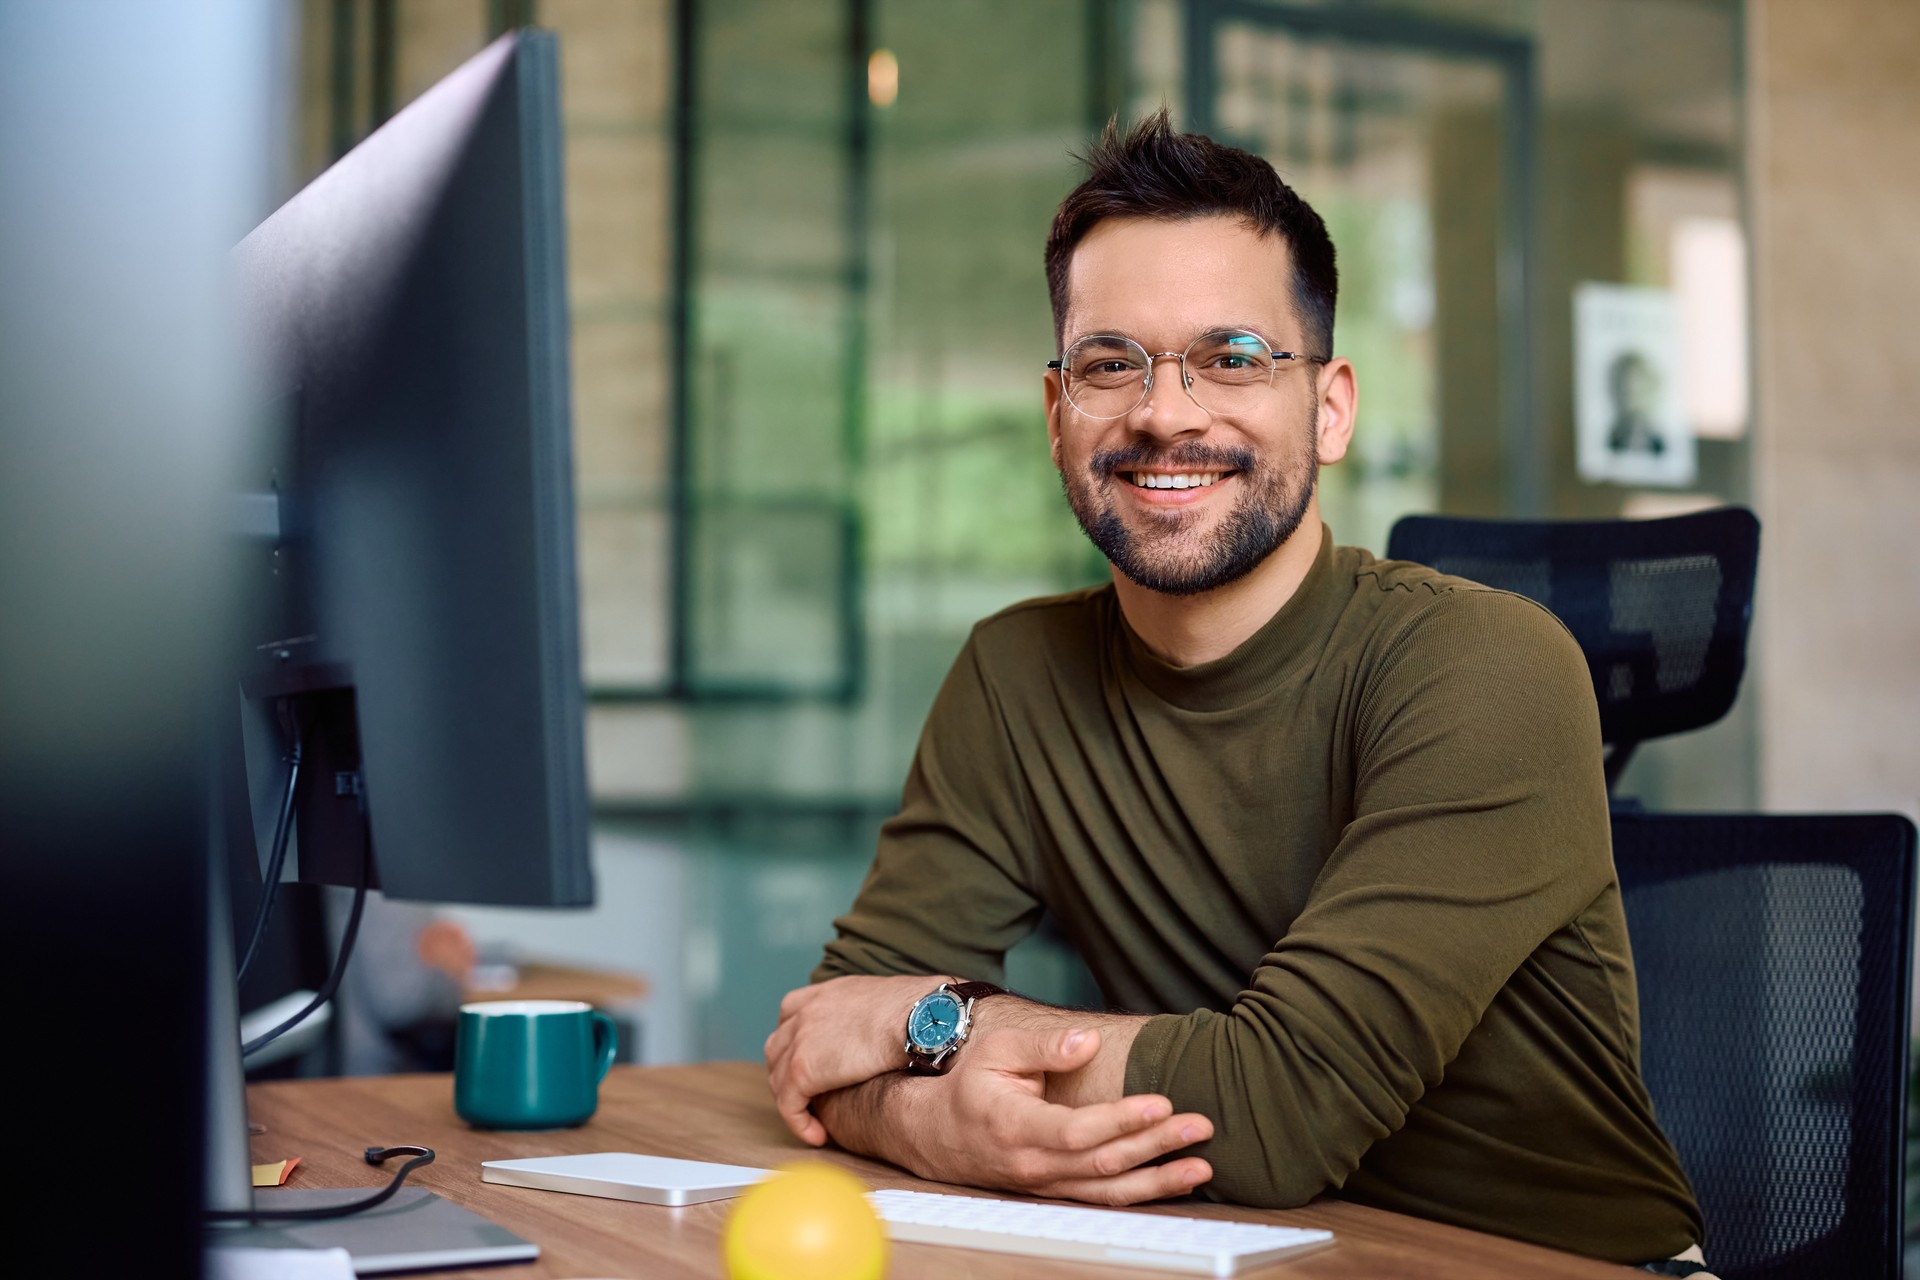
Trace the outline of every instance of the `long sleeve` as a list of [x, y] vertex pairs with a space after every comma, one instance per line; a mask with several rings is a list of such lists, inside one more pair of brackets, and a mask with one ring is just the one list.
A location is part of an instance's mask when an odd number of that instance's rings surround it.
[[926, 723], [904, 791], [902, 809], [882, 829], [875, 861], [850, 911], [835, 922], [837, 933], [812, 976], [814, 981], [850, 974], [950, 973], [974, 980], [999, 981], [1006, 950], [1030, 932], [1039, 914], [1029, 862], [1031, 824], [1003, 723], [970, 642], [949, 673]]
[[1441, 1083], [1457, 1053], [1524, 962], [1603, 893], [1612, 879], [1598, 721], [1586, 667], [1574, 642], [1551, 615], [1518, 597], [1477, 591], [1440, 595], [1386, 642], [1359, 696], [1353, 745], [1354, 808], [1299, 915], [1258, 965], [1230, 1009], [1154, 1017], [1133, 1043], [1125, 1084], [1129, 1092], [1156, 1091], [1215, 1120], [1217, 1135], [1204, 1152], [1216, 1168], [1209, 1194], [1251, 1205], [1290, 1206], [1345, 1183], [1372, 1145], [1400, 1129], [1423, 1094]]

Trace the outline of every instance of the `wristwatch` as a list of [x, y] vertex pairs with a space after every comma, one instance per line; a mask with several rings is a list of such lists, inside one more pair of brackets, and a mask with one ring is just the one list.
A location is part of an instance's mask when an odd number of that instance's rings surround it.
[[965, 1043], [971, 1030], [973, 1005], [978, 999], [1004, 993], [1004, 989], [986, 982], [942, 983], [915, 1003], [907, 1020], [905, 1046], [909, 1069], [923, 1073], [942, 1073], [950, 1066], [955, 1053]]

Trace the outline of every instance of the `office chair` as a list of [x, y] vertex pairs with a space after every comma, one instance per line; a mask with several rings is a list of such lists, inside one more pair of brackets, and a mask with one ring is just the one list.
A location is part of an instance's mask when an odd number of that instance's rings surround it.
[[1712, 724], [1732, 706], [1744, 668], [1758, 554], [1759, 521], [1745, 508], [1729, 507], [1661, 520], [1521, 521], [1418, 515], [1402, 517], [1391, 530], [1386, 558], [1415, 562], [1532, 598], [1553, 611], [1566, 624], [1586, 656], [1601, 715], [1609, 793], [1639, 742]]
[[[1612, 838], [1639, 979], [1643, 1077], [1700, 1199], [1713, 1269], [1726, 1280], [1894, 1277], [1899, 1273], [1915, 842], [1913, 825], [1899, 816], [1664, 815], [1615, 810]], [[1758, 552], [1758, 522], [1745, 509], [1725, 508], [1666, 520], [1533, 522], [1412, 516], [1395, 524], [1387, 553], [1534, 598], [1560, 616], [1584, 651], [1600, 708], [1610, 792], [1638, 742], [1711, 724], [1731, 707], [1743, 672]]]
[[1639, 981], [1642, 1075], [1697, 1194], [1707, 1224], [1707, 1259], [1722, 1280], [1893, 1280], [1900, 1272], [1909, 1011], [1915, 881], [1915, 827], [1902, 815], [1614, 814], [1613, 843]]

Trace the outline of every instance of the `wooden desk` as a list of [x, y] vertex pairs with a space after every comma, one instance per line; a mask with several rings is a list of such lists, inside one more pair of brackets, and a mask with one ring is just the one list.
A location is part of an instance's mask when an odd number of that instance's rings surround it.
[[[410, 1179], [507, 1227], [543, 1248], [536, 1264], [453, 1273], [479, 1280], [587, 1277], [652, 1277], [709, 1280], [722, 1276], [720, 1242], [729, 1200], [676, 1209], [481, 1183], [480, 1161], [618, 1150], [755, 1166], [774, 1166], [801, 1158], [824, 1158], [851, 1170], [873, 1187], [966, 1190], [921, 1182], [890, 1166], [832, 1150], [816, 1153], [791, 1136], [777, 1119], [760, 1064], [727, 1063], [672, 1067], [616, 1067], [604, 1082], [598, 1115], [581, 1129], [524, 1134], [475, 1131], [453, 1113], [451, 1077], [440, 1075], [259, 1083], [248, 1088], [251, 1118], [267, 1131], [251, 1140], [255, 1162], [302, 1157], [289, 1187], [379, 1186], [390, 1174], [366, 1165], [360, 1155], [368, 1145], [419, 1143], [435, 1147], [439, 1159]], [[1275, 1280], [1471, 1280], [1628, 1280], [1633, 1271], [1553, 1251], [1331, 1199], [1298, 1210], [1260, 1211], [1189, 1202], [1141, 1210], [1332, 1229], [1336, 1246], [1250, 1274]], [[1062, 1263], [926, 1245], [894, 1245], [889, 1275], [894, 1280], [987, 1280], [992, 1277], [1070, 1280], [1171, 1274]]]
[[463, 996], [469, 1001], [514, 1000], [578, 1000], [604, 1010], [637, 1004], [649, 994], [646, 981], [637, 975], [586, 969], [534, 961], [516, 965], [513, 986], [489, 988], [468, 987]]

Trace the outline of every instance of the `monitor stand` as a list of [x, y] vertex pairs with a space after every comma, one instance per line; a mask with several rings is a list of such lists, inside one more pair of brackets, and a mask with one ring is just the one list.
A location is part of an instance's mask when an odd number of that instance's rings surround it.
[[228, 894], [226, 849], [218, 840], [206, 861], [209, 879], [208, 899], [206, 1087], [203, 1145], [206, 1157], [203, 1201], [209, 1212], [231, 1213], [254, 1207], [238, 1005], [239, 999]]
[[[539, 1246], [423, 1188], [403, 1187], [391, 1200], [365, 1212], [333, 1220], [212, 1224], [206, 1232], [206, 1248], [346, 1249], [358, 1275], [529, 1261], [538, 1256]], [[255, 1207], [239, 1024], [238, 993], [224, 856], [208, 857], [208, 1029], [204, 1146], [206, 1157], [203, 1199], [209, 1212], [242, 1212]], [[272, 1189], [258, 1206], [282, 1209], [320, 1208], [366, 1197], [377, 1187], [320, 1189]]]
[[[223, 1229], [209, 1236], [209, 1248], [346, 1249], [357, 1275], [533, 1261], [540, 1247], [424, 1188], [405, 1187], [381, 1206], [348, 1217], [314, 1221], [280, 1221]], [[271, 1204], [277, 1208], [304, 1209], [343, 1203], [366, 1196], [370, 1188], [271, 1191]]]

